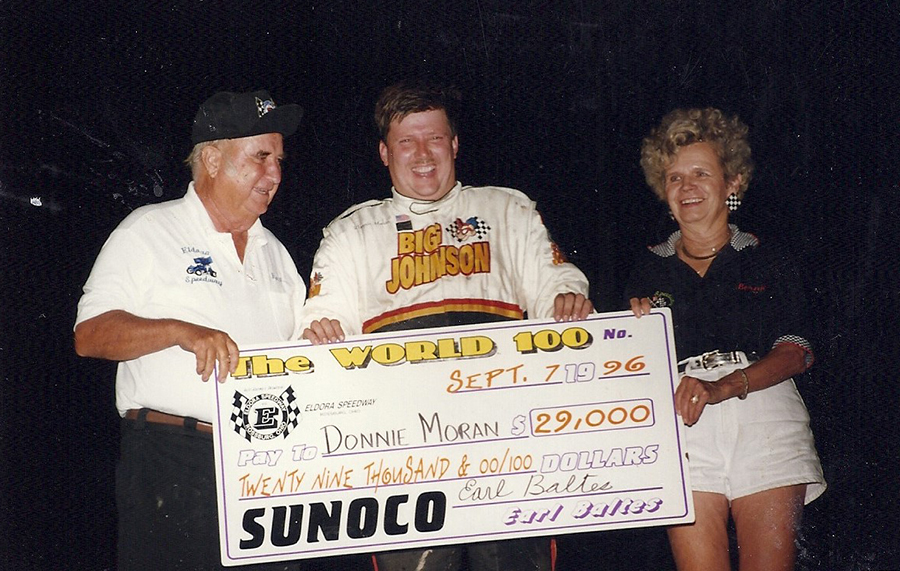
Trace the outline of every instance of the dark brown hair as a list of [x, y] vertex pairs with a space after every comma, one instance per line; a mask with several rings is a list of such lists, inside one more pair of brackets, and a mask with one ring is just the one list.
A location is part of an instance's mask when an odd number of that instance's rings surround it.
[[454, 87], [445, 87], [423, 82], [402, 82], [390, 86], [383, 90], [376, 104], [374, 116], [375, 122], [382, 140], [386, 141], [391, 122], [396, 119], [401, 120], [410, 114], [432, 110], [444, 110], [453, 136], [457, 136], [457, 120], [461, 97], [460, 91]]

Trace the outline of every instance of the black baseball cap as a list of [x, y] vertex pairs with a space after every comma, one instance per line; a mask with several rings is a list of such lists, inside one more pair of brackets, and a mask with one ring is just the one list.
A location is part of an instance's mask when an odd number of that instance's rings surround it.
[[200, 107], [194, 121], [192, 131], [192, 141], [194, 145], [206, 141], [247, 137], [268, 133], [279, 133], [286, 137], [296, 132], [304, 110], [297, 104], [277, 106], [267, 91], [260, 90], [246, 93], [218, 92], [205, 101]]

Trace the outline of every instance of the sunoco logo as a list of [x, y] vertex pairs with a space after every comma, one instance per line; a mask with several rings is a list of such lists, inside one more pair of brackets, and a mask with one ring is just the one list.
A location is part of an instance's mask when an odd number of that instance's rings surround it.
[[233, 409], [231, 420], [235, 432], [248, 441], [253, 439], [264, 440], [270, 440], [282, 435], [285, 439], [292, 429], [299, 425], [300, 413], [292, 387], [288, 387], [281, 395], [261, 394], [248, 398], [235, 390], [233, 402]]

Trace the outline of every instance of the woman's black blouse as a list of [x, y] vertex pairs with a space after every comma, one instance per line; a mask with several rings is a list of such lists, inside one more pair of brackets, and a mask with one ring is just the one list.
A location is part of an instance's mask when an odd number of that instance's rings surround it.
[[638, 257], [628, 280], [624, 299], [648, 297], [654, 307], [670, 307], [673, 317], [675, 341], [679, 360], [714, 350], [729, 351], [739, 350], [762, 358], [777, 343], [794, 343], [807, 350], [807, 365], [812, 364], [812, 350], [807, 332], [809, 325], [802, 286], [796, 266], [786, 252], [769, 244], [762, 244], [756, 236], [739, 230], [732, 224], [732, 239], [714, 259], [703, 278], [676, 256], [674, 247], [680, 237], [680, 232], [673, 233], [666, 242], [649, 248]]

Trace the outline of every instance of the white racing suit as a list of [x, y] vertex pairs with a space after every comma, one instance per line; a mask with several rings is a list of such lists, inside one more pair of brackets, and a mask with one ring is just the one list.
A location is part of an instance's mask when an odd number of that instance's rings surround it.
[[[392, 191], [392, 198], [366, 202], [352, 207], [325, 228], [323, 238], [314, 259], [308, 299], [301, 316], [301, 331], [317, 318], [339, 319], [345, 335], [519, 319], [552, 317], [555, 295], [570, 292], [588, 295], [588, 280], [578, 268], [567, 262], [550, 238], [533, 202], [517, 190], [494, 187], [463, 187], [458, 183], [444, 198], [433, 202], [416, 201]], [[547, 537], [521, 539], [380, 553], [374, 557], [377, 571], [455, 571], [462, 568], [465, 558], [471, 571], [550, 571], [555, 562], [555, 543]]]
[[363, 333], [518, 319], [552, 317], [555, 295], [570, 292], [588, 295], [588, 281], [579, 269], [567, 261], [549, 236], [533, 201], [517, 190], [495, 187], [464, 187], [458, 183], [443, 199], [432, 202], [416, 201], [392, 191], [392, 198], [364, 202], [349, 209], [323, 230], [324, 236], [314, 259], [307, 302], [302, 313], [300, 332], [313, 320], [325, 317], [339, 320], [347, 336]]

